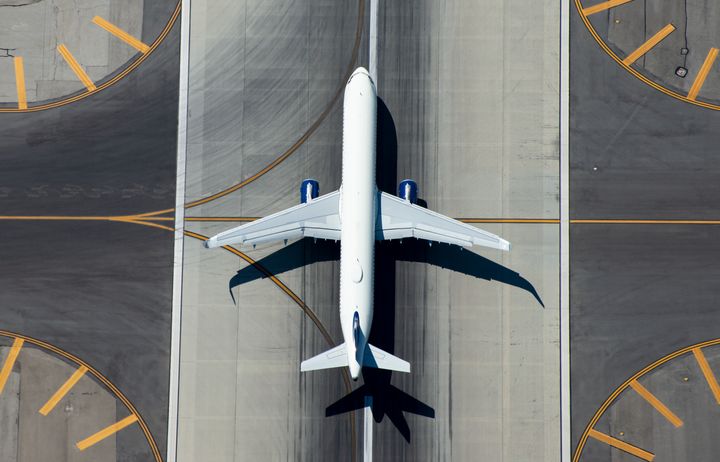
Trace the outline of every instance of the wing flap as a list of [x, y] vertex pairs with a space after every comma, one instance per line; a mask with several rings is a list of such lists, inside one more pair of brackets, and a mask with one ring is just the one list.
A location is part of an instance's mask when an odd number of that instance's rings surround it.
[[319, 197], [310, 202], [296, 206], [229, 230], [212, 237], [206, 241], [206, 246], [210, 248], [233, 244], [250, 245], [307, 237], [340, 240], [339, 197], [339, 190]]
[[379, 207], [376, 234], [376, 240], [388, 240], [412, 237], [462, 246], [478, 245], [503, 250], [510, 250], [510, 243], [496, 235], [470, 225], [423, 208], [381, 191], [378, 201]]
[[380, 349], [368, 343], [363, 358], [363, 366], [408, 373], [410, 372], [410, 363]]

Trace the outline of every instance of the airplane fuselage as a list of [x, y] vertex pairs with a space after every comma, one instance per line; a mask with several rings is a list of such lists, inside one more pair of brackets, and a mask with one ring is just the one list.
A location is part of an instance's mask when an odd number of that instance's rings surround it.
[[352, 378], [357, 380], [362, 366], [362, 360], [370, 332], [373, 316], [374, 262], [377, 188], [375, 179], [376, 161], [376, 126], [377, 96], [375, 86], [365, 69], [358, 69], [351, 77], [345, 89], [344, 98], [343, 123], [342, 181], [340, 203], [341, 238], [340, 267], [340, 318], [344, 340], [347, 347], [348, 363]]

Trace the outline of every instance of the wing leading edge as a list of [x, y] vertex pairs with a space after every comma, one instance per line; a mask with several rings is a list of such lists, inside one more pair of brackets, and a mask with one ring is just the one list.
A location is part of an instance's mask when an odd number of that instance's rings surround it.
[[477, 245], [503, 250], [510, 250], [510, 243], [496, 235], [416, 205], [384, 192], [380, 192], [378, 200], [378, 216], [376, 230], [376, 240], [383, 240], [399, 239], [413, 237], [426, 240], [458, 245], [467, 247]]
[[229, 230], [212, 237], [205, 242], [206, 247], [211, 248], [234, 244], [249, 245], [306, 237], [340, 240], [339, 198], [340, 194], [338, 190], [334, 192], [321, 196], [307, 203], [298, 205], [238, 227]]

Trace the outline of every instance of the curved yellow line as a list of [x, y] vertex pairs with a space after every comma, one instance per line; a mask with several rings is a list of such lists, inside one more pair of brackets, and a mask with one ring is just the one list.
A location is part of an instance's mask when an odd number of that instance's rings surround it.
[[15, 339], [19, 339], [51, 351], [68, 360], [80, 366], [84, 366], [92, 375], [109, 389], [115, 396], [119, 398], [130, 412], [138, 418], [138, 422], [144, 433], [155, 458], [156, 462], [163, 462], [156, 443], [147, 425], [141, 415], [133, 405], [117, 387], [102, 374], [86, 362], [75, 356], [51, 344], [23, 335], [13, 332], [4, 330], [0, 330], [0, 336], [3, 336]]
[[630, 66], [623, 63], [622, 59], [616, 55], [602, 39], [596, 31], [588, 18], [583, 12], [583, 8], [580, 0], [575, 0], [575, 6], [583, 22], [593, 37], [600, 46], [617, 64], [648, 85], [670, 96], [679, 100], [705, 108], [715, 110], [720, 110], [720, 105], [690, 99], [686, 96], [671, 90], [651, 80]]
[[181, 10], [181, 1], [178, 1], [173, 14], [163, 30], [158, 37], [153, 43], [147, 53], [142, 54], [126, 68], [111, 79], [98, 86], [95, 90], [83, 92], [83, 93], [54, 102], [35, 106], [30, 106], [24, 109], [14, 108], [0, 108], [0, 113], [19, 113], [36, 112], [66, 105], [77, 101], [99, 92], [115, 84], [135, 69], [146, 60], [167, 36], [178, 18]]
[[621, 393], [627, 389], [633, 381], [637, 380], [644, 375], [654, 369], [680, 356], [690, 353], [693, 349], [706, 347], [720, 344], [720, 339], [713, 339], [683, 348], [667, 355], [645, 367], [628, 379], [609, 396], [595, 414], [586, 427], [583, 433], [573, 456], [572, 462], [579, 462], [583, 450], [590, 432], [607, 409]]

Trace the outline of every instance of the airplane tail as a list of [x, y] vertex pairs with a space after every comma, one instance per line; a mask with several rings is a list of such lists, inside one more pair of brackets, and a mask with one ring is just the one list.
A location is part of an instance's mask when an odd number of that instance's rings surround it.
[[382, 350], [368, 343], [365, 352], [361, 366], [410, 373], [410, 363]]
[[345, 343], [344, 343], [302, 362], [301, 367], [302, 372], [315, 370], [335, 368], [348, 366], [348, 358]]
[[[410, 363], [380, 349], [372, 345], [367, 344], [362, 363], [362, 367], [368, 367], [403, 372], [410, 372]], [[302, 362], [301, 367], [301, 372], [316, 370], [344, 367], [348, 366], [348, 357], [345, 343], [342, 344]]]

